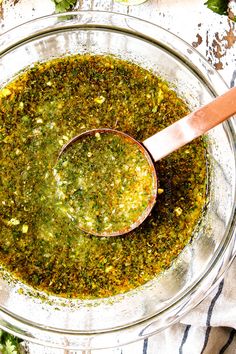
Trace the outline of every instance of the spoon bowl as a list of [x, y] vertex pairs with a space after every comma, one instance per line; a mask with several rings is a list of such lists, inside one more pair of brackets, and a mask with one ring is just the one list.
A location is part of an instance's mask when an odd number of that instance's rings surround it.
[[68, 206], [67, 213], [73, 221], [77, 222], [79, 228], [87, 233], [98, 236], [119, 236], [128, 233], [143, 223], [151, 211], [156, 201], [158, 181], [154, 164], [150, 154], [142, 144], [130, 136], [118, 130], [104, 128], [90, 130], [72, 138], [60, 151], [55, 169], [55, 175], [58, 182], [59, 194]]

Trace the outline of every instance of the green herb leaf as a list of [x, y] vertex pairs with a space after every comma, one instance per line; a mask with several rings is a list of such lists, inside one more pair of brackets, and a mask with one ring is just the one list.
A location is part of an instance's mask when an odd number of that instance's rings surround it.
[[20, 343], [22, 340], [2, 330], [0, 330], [0, 350], [2, 354], [18, 354], [23, 353], [22, 349], [20, 347]]
[[208, 8], [217, 13], [221, 15], [227, 15], [228, 3], [230, 2], [227, 0], [208, 0], [205, 4]]
[[55, 4], [56, 8], [56, 12], [58, 13], [60, 12], [64, 12], [69, 10], [73, 8], [72, 7], [76, 5], [77, 0], [52, 0]]
[[18, 344], [13, 342], [15, 341], [11, 339], [13, 338], [7, 338], [5, 345], [6, 349], [6, 353], [11, 354], [17, 354], [19, 353], [18, 348]]

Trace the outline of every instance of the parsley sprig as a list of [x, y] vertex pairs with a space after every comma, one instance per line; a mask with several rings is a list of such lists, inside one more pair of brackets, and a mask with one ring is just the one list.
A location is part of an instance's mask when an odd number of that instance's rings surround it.
[[236, 15], [234, 10], [232, 10], [233, 8], [234, 1], [232, 0], [209, 0], [204, 3], [210, 10], [211, 10], [218, 14], [223, 15], [228, 15], [228, 17], [232, 20], [236, 22]]
[[221, 15], [227, 15], [228, 3], [230, 2], [227, 0], [208, 0], [205, 4], [208, 8], [217, 13]]
[[3, 354], [20, 354], [24, 352], [20, 346], [20, 343], [22, 340], [0, 329], [0, 353]]
[[72, 9], [72, 7], [76, 5], [77, 0], [52, 0], [55, 4], [56, 8], [56, 12], [58, 13], [60, 12], [64, 12]]

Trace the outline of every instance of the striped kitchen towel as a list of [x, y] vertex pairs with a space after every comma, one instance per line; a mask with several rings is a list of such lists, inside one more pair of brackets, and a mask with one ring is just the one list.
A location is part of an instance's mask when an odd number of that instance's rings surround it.
[[[236, 258], [217, 288], [200, 304], [194, 309], [181, 319], [180, 323], [174, 325], [162, 332], [144, 341], [142, 351], [130, 351], [130, 353], [155, 354], [236, 354], [236, 281]], [[122, 354], [129, 354], [124, 350]]]

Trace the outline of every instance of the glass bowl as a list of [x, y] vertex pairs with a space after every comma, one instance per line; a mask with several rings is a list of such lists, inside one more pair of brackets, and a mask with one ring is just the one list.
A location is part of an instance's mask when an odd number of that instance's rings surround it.
[[[160, 276], [140, 287], [127, 293], [109, 298], [93, 300], [65, 299], [40, 293], [13, 279], [2, 268], [0, 284], [0, 327], [18, 336], [44, 345], [70, 349], [98, 349], [118, 346], [151, 336], [177, 321], [203, 299], [219, 281], [232, 261], [236, 249], [235, 236], [235, 123], [232, 119], [209, 132], [207, 149], [211, 164], [209, 201], [193, 241], [181, 252], [174, 265]], [[201, 55], [181, 39], [161, 28], [145, 21], [124, 15], [105, 12], [86, 11], [52, 15], [29, 22], [7, 32], [0, 37], [0, 88], [13, 79], [18, 73], [36, 62], [77, 53], [111, 54], [136, 63], [143, 67], [151, 70], [164, 78], [188, 103], [192, 109], [208, 102], [214, 97], [226, 91], [227, 87], [223, 80]]]

